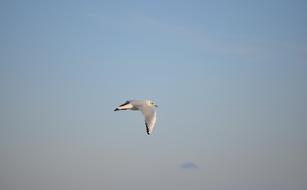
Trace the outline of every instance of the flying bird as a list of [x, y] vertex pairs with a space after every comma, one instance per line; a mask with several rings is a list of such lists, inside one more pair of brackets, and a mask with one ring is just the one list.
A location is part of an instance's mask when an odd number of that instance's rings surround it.
[[159, 107], [154, 103], [156, 102], [149, 100], [130, 100], [128, 101], [127, 101], [123, 104], [117, 107], [114, 111], [129, 110], [138, 110], [142, 112], [144, 116], [145, 120], [146, 131], [149, 136], [152, 133], [156, 123], [156, 111], [155, 107]]

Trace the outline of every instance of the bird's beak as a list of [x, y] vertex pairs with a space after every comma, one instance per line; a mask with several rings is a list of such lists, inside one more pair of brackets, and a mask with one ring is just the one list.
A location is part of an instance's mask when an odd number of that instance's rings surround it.
[[158, 105], [154, 105], [154, 106], [158, 108]]

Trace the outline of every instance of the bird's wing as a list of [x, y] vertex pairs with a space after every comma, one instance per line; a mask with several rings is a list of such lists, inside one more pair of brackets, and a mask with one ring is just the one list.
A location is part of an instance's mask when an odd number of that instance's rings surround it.
[[126, 105], [130, 103], [130, 101], [126, 101], [126, 102], [120, 105], [119, 107], [125, 106]]
[[156, 110], [154, 108], [146, 106], [141, 106], [139, 109], [143, 114], [145, 118], [146, 131], [149, 136], [152, 132], [155, 126], [156, 122]]

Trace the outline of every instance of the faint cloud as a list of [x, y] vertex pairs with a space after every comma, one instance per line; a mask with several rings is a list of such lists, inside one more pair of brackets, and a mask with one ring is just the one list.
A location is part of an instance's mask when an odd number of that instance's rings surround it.
[[[248, 56], [256, 54], [261, 52], [262, 48], [257, 43], [247, 42], [243, 39], [238, 38], [235, 40], [229, 40], [234, 38], [227, 39], [222, 39], [218, 38], [206, 29], [194, 27], [190, 25], [186, 25], [173, 22], [142, 14], [132, 13], [127, 16], [123, 17], [104, 19], [105, 24], [114, 30], [125, 32], [121, 35], [125, 35], [130, 38], [138, 38], [142, 36], [146, 39], [151, 38], [150, 34], [154, 33], [154, 36], [159, 36], [159, 39], [163, 39], [164, 46], [173, 49], [174, 45], [181, 48], [192, 49], [202, 52], [216, 53], [224, 55], [233, 55]], [[152, 43], [149, 39], [146, 43]]]
[[186, 161], [188, 162], [185, 162], [181, 164], [180, 163], [180, 167], [179, 165], [180, 169], [187, 170], [192, 170], [199, 169], [199, 167], [194, 163], [190, 161]]
[[261, 49], [255, 44], [251, 43], [247, 43], [241, 40], [231, 41], [224, 39], [225, 40], [217, 39], [214, 37], [207, 31], [203, 29], [199, 29], [188, 26], [180, 25], [154, 18], [143, 15], [144, 16], [138, 16], [131, 20], [134, 22], [130, 22], [129, 25], [135, 25], [131, 28], [138, 28], [138, 31], [143, 29], [143, 32], [150, 31], [154, 31], [157, 33], [159, 33], [167, 39], [172, 39], [177, 42], [180, 41], [180, 45], [183, 47], [187, 46], [204, 51], [229, 55], [250, 55], [255, 54]]

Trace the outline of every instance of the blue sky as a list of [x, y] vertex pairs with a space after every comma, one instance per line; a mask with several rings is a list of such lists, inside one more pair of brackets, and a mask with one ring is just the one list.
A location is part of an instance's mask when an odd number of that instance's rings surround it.
[[[260, 190], [302, 190], [307, 188], [307, 153], [306, 148], [307, 116], [307, 40], [306, 13], [307, 5], [304, 1], [92, 1], [0, 1], [0, 8], [0, 114], [0, 189], [56, 189], [60, 190], [103, 189], [118, 190], [161, 189]], [[159, 106], [157, 126], [152, 136], [146, 136], [142, 114], [135, 112], [113, 112], [114, 108], [128, 99], [154, 99]], [[180, 166], [189, 163], [197, 168], [188, 171]]]

